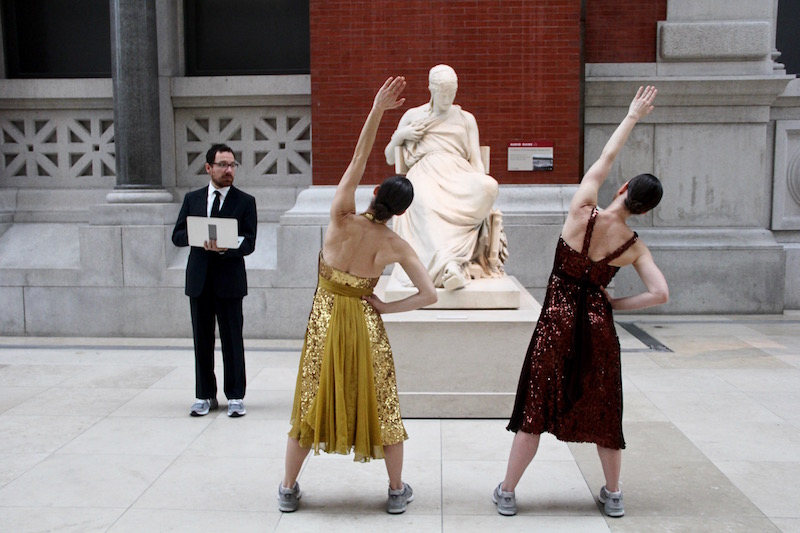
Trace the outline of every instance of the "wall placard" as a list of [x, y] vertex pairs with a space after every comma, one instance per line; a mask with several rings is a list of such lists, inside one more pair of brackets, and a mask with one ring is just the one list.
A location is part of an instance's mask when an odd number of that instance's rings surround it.
[[532, 141], [528, 142], [508, 142], [508, 171], [552, 171], [554, 167], [553, 160], [553, 151], [554, 145], [552, 141]]

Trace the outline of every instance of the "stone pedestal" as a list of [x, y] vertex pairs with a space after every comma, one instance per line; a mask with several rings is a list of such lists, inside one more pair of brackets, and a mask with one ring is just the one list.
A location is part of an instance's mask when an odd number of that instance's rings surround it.
[[[520, 307], [521, 294], [517, 283], [508, 276], [497, 278], [486, 278], [474, 279], [462, 289], [450, 291], [440, 288], [436, 289], [438, 297], [437, 303], [427, 307], [427, 309], [516, 309]], [[416, 288], [403, 286], [395, 277], [391, 276], [386, 285], [385, 293], [386, 301], [396, 301], [412, 295], [417, 292]]]
[[[383, 318], [392, 347], [403, 416], [409, 418], [507, 418], [511, 413], [518, 379], [526, 350], [541, 309], [540, 305], [515, 278], [509, 277], [519, 290], [520, 304], [519, 309], [462, 310], [424, 309], [406, 313], [386, 314]], [[389, 276], [383, 276], [375, 290], [379, 297], [384, 297]]]

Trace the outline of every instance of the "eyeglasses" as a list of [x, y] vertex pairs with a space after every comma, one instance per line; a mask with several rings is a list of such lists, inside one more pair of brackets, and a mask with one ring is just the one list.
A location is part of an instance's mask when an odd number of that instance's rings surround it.
[[230, 163], [226, 162], [214, 162], [213, 165], [224, 170], [228, 169], [235, 170], [239, 167], [239, 163], [237, 162]]

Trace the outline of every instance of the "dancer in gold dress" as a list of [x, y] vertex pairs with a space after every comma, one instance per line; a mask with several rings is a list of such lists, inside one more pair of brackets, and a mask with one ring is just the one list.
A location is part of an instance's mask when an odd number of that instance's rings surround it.
[[[436, 302], [436, 292], [429, 275], [411, 247], [384, 224], [393, 216], [402, 214], [413, 200], [413, 186], [405, 177], [393, 176], [375, 188], [375, 194], [366, 213], [356, 214], [355, 191], [361, 180], [383, 113], [402, 105], [405, 98], [398, 98], [406, 85], [404, 77], [388, 78], [376, 95], [373, 105], [360, 134], [353, 157], [336, 190], [331, 208], [331, 216], [319, 258], [319, 279], [309, 319], [299, 368], [286, 455], [286, 472], [278, 491], [279, 509], [284, 512], [296, 511], [301, 493], [296, 478], [309, 451], [347, 454], [354, 451], [355, 461], [385, 458], [389, 481], [388, 513], [402, 513], [413, 498], [412, 488], [402, 480], [403, 441], [408, 438], [401, 419], [392, 353], [380, 314], [413, 310]], [[400, 263], [419, 291], [403, 300], [387, 303], [374, 296], [372, 292], [386, 265]]]

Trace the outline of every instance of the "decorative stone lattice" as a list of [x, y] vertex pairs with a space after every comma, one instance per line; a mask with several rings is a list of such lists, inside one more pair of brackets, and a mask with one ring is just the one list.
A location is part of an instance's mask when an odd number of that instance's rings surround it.
[[6, 113], [0, 120], [0, 183], [4, 186], [31, 187], [63, 187], [112, 186], [115, 182], [115, 155], [113, 113], [109, 111], [80, 110], [80, 112], [51, 110], [20, 112], [15, 116]]
[[303, 186], [311, 184], [311, 112], [309, 107], [268, 107], [262, 108], [183, 109], [176, 110], [176, 139], [178, 184], [194, 186], [205, 182], [208, 178], [204, 168], [206, 152], [211, 145], [219, 142], [227, 144], [233, 149], [235, 157], [242, 164], [237, 176], [238, 183], [267, 186]]

